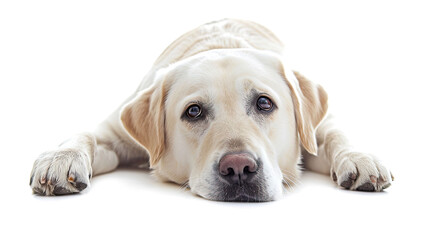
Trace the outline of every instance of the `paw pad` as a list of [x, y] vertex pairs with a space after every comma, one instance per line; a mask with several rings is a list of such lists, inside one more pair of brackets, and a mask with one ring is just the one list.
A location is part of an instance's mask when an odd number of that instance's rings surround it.
[[361, 191], [371, 192], [375, 191], [375, 188], [373, 184], [369, 182], [365, 183], [357, 188], [356, 190]]
[[341, 182], [340, 186], [341, 186], [347, 189], [351, 189], [350, 188], [354, 183], [357, 177], [358, 176], [354, 173], [350, 173], [348, 176], [348, 177], [345, 181]]

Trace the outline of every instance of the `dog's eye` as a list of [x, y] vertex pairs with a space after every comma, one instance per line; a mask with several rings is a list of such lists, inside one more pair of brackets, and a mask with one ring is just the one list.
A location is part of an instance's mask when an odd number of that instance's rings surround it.
[[271, 100], [268, 97], [262, 96], [258, 98], [257, 102], [257, 106], [258, 110], [263, 111], [271, 111], [273, 108], [273, 104]]
[[194, 105], [189, 106], [186, 111], [186, 115], [191, 119], [196, 119], [200, 117], [202, 112], [202, 110], [200, 106], [196, 104], [192, 104]]

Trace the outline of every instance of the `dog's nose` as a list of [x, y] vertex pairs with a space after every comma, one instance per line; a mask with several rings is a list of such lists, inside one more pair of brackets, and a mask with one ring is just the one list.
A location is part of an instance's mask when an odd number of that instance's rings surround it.
[[256, 162], [250, 154], [244, 153], [237, 153], [235, 154], [227, 154], [220, 160], [219, 165], [219, 172], [222, 177], [232, 184], [237, 184], [241, 186], [246, 182], [250, 181], [251, 177], [255, 176], [258, 169]]

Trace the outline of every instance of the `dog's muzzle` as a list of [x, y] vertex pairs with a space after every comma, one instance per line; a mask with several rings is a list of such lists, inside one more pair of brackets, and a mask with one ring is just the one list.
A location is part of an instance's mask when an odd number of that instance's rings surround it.
[[228, 153], [222, 157], [216, 167], [219, 181], [218, 182], [218, 188], [216, 196], [214, 197], [216, 200], [229, 201], [243, 201], [248, 202], [263, 201], [267, 201], [265, 181], [262, 172], [262, 162], [254, 158], [251, 154], [244, 152], [238, 153]]

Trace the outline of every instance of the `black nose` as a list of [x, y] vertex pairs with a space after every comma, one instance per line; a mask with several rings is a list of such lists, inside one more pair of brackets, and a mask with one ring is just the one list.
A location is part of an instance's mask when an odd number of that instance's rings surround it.
[[221, 176], [231, 184], [237, 185], [241, 186], [247, 182], [250, 182], [253, 177], [257, 173], [258, 167], [255, 161], [250, 154], [244, 153], [236, 153], [234, 154], [227, 154], [220, 160], [219, 165], [219, 172]]

